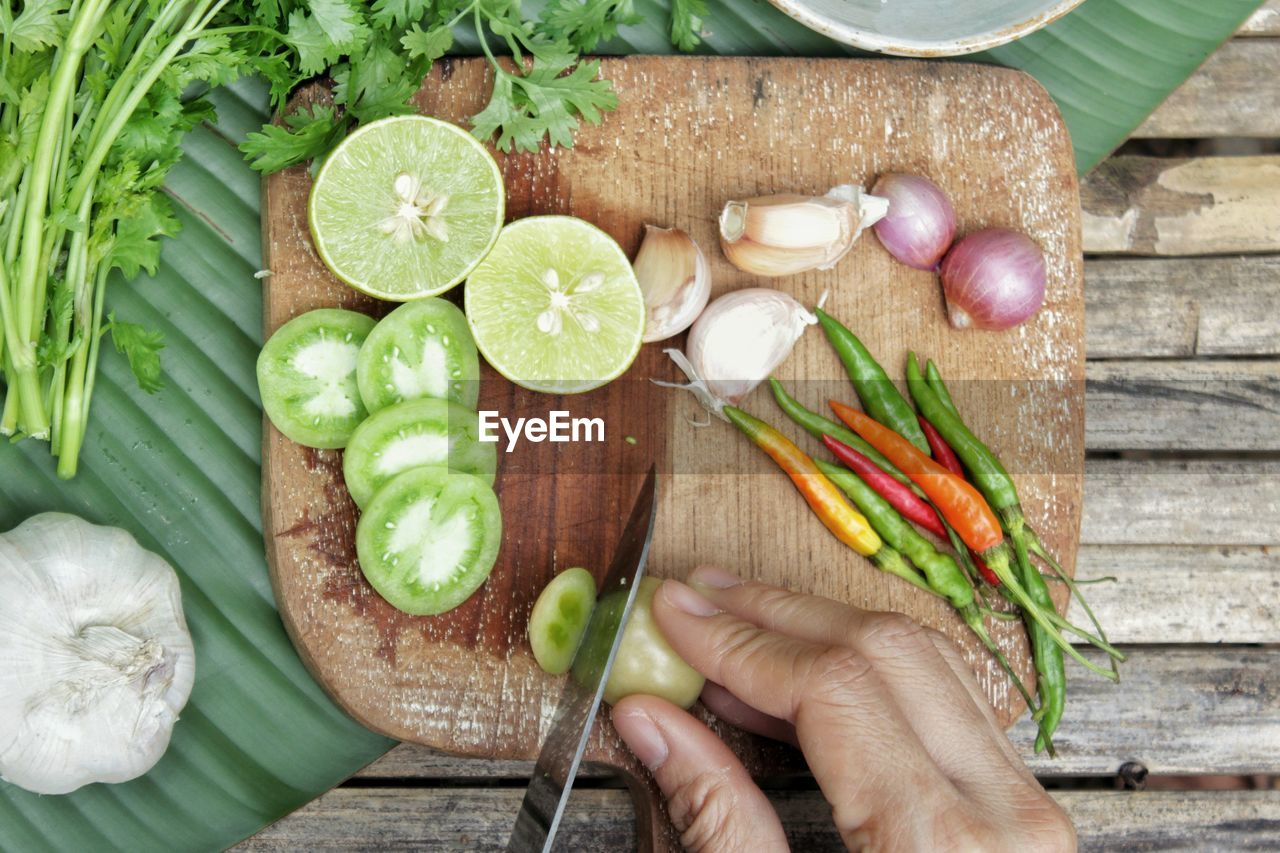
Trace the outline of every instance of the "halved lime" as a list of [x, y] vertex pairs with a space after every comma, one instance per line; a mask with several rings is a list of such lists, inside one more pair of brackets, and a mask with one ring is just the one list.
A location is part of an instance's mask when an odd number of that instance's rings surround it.
[[577, 393], [594, 389], [618, 377], [629, 367], [638, 353], [647, 315], [641, 291], [629, 261], [616, 242], [602, 230], [582, 220], [565, 216], [536, 216], [514, 222], [504, 228], [490, 253], [468, 278], [465, 293], [465, 311], [480, 352], [499, 373], [524, 388], [547, 393]]
[[402, 301], [440, 294], [463, 280], [492, 247], [503, 222], [505, 198], [501, 174], [491, 155], [466, 130], [436, 119], [413, 115], [387, 118], [363, 126], [346, 138], [328, 157], [314, 180], [309, 203], [309, 223], [318, 254], [331, 271], [350, 286], [377, 298]]

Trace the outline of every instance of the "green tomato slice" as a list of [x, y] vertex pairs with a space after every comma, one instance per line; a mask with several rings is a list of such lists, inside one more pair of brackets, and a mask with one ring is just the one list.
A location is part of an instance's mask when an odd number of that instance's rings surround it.
[[369, 416], [353, 433], [344, 454], [344, 475], [347, 487], [357, 506], [364, 508], [381, 486], [403, 471], [425, 465], [445, 466], [452, 470], [475, 475], [491, 485], [495, 479], [497, 464], [497, 443], [478, 441], [478, 414], [453, 402], [436, 399], [420, 399], [392, 405]]
[[356, 366], [359, 350], [374, 326], [372, 319], [360, 313], [338, 309], [319, 309], [300, 315], [281, 326], [265, 344], [257, 360], [256, 371], [260, 394], [265, 412], [279, 431], [296, 443], [317, 448], [340, 448], [346, 445], [356, 427], [365, 419], [368, 413], [357, 388]]
[[502, 522], [498, 501], [491, 487], [482, 478], [437, 466], [425, 466], [404, 471], [387, 482], [372, 498], [357, 525], [357, 554], [363, 574], [378, 593], [399, 610], [415, 615], [433, 615], [451, 610], [469, 598], [486, 580], [497, 558], [501, 540]]
[[535, 660], [544, 671], [557, 676], [568, 671], [590, 620], [596, 597], [596, 585], [591, 573], [582, 568], [570, 568], [559, 574], [546, 586], [534, 605], [529, 621], [528, 634]]
[[476, 347], [465, 317], [460, 309], [444, 299], [430, 298], [404, 304], [386, 316], [369, 335], [361, 349], [357, 363], [357, 376], [361, 397], [371, 413], [398, 402], [426, 398], [446, 399], [475, 409], [479, 391], [479, 361]]

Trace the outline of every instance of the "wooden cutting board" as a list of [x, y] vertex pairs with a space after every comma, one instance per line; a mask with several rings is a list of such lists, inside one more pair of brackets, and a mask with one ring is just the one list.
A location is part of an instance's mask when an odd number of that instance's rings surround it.
[[[1080, 210], [1072, 149], [1058, 111], [1042, 87], [1022, 73], [987, 66], [896, 61], [636, 57], [604, 60], [603, 72], [616, 86], [620, 105], [600, 126], [582, 129], [573, 148], [500, 156], [511, 219], [550, 212], [578, 215], [606, 229], [633, 256], [646, 223], [685, 227], [707, 251], [716, 293], [753, 285], [776, 287], [811, 305], [828, 292], [827, 309], [856, 331], [896, 379], [902, 376], [908, 346], [938, 362], [975, 430], [986, 438], [1020, 482], [1025, 509], [1069, 571], [1074, 567], [1082, 497], [1084, 344]], [[649, 461], [659, 461], [662, 498], [650, 571], [681, 578], [700, 562], [718, 562], [750, 577], [872, 608], [900, 611], [947, 633], [963, 648], [1001, 720], [1009, 724], [1025, 709], [1006, 679], [944, 603], [882, 573], [834, 540], [810, 513], [786, 477], [728, 425], [691, 426], [701, 413], [691, 396], [651, 385], [649, 378], [680, 379], [660, 345], [647, 345], [626, 377], [588, 395], [556, 398], [525, 392], [484, 368], [480, 406], [513, 418], [561, 410], [606, 420], [606, 441], [595, 444], [524, 444], [501, 456], [497, 487], [506, 520], [502, 552], [488, 583], [471, 600], [445, 616], [411, 617], [392, 609], [363, 581], [354, 552], [356, 509], [343, 489], [340, 452], [303, 449], [266, 426], [263, 500], [267, 550], [281, 615], [307, 665], [336, 701], [360, 722], [387, 735], [460, 754], [521, 759], [535, 757], [562, 685], [536, 668], [525, 638], [527, 616], [540, 589], [559, 570], [581, 564], [601, 574]], [[715, 220], [725, 200], [782, 192], [823, 193], [836, 183], [869, 183], [886, 170], [929, 174], [951, 194], [961, 233], [990, 225], [1019, 228], [1038, 240], [1048, 257], [1048, 304], [1032, 321], [1009, 333], [953, 332], [946, 323], [937, 278], [894, 262], [869, 233], [834, 270], [760, 281], [729, 266], [718, 249]], [[313, 251], [306, 220], [309, 173], [299, 166], [267, 179], [263, 219], [267, 267], [265, 332], [314, 307], [338, 305], [381, 315], [390, 307], [362, 297], [331, 278]], [[461, 122], [484, 106], [491, 80], [482, 60], [439, 61], [415, 101], [421, 112]], [[824, 411], [826, 398], [856, 399], [819, 329], [808, 333], [778, 373], [811, 408]], [[618, 767], [642, 789], [643, 774], [619, 743], [605, 715], [593, 737], [588, 758]], [[726, 738], [758, 771], [796, 763], [784, 750], [727, 730]], [[1029, 685], [1034, 677], [1021, 626], [997, 623], [992, 630]], [[763, 388], [743, 406], [782, 428], [815, 454], [822, 450], [786, 421]], [[327, 97], [318, 86], [299, 95], [306, 102]]]

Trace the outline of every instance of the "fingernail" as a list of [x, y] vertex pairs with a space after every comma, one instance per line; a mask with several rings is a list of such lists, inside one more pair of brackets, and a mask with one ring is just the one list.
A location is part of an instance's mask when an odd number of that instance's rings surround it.
[[688, 586], [673, 580], [668, 580], [663, 583], [660, 591], [666, 602], [675, 608], [689, 615], [703, 617], [714, 615], [722, 611], [704, 597]]
[[660, 730], [649, 716], [639, 711], [630, 711], [613, 715], [614, 726], [633, 753], [651, 771], [659, 768], [668, 757], [669, 748]]
[[725, 589], [735, 587], [743, 584], [743, 579], [720, 568], [713, 566], [699, 566], [692, 574], [690, 578], [690, 584], [694, 586], [703, 586], [715, 589]]

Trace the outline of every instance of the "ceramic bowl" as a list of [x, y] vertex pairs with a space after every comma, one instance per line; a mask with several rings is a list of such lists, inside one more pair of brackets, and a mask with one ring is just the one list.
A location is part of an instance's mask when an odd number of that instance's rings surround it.
[[1079, 5], [1084, 0], [770, 0], [779, 9], [806, 26], [833, 39], [865, 50], [894, 55], [928, 57], [967, 54], [1010, 42], [1041, 28]]

